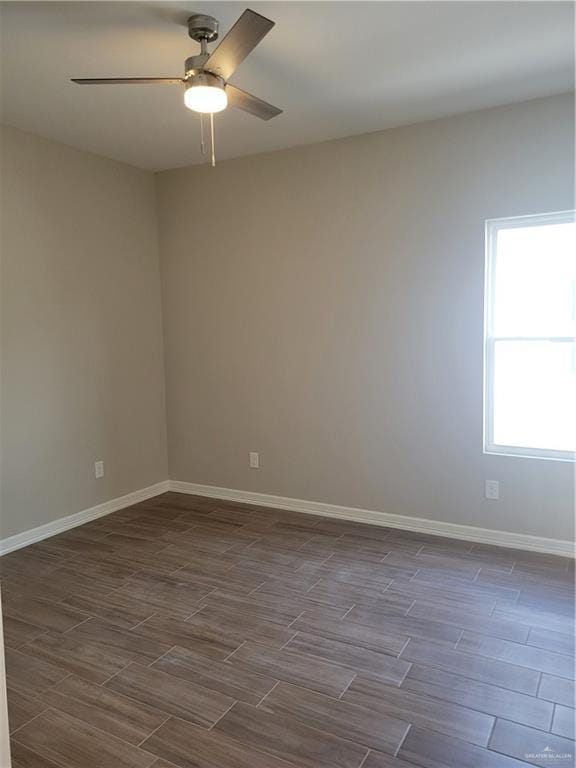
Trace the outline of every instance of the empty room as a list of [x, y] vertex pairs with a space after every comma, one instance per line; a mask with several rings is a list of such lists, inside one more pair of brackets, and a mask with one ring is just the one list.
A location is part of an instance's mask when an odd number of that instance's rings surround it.
[[574, 3], [554, 0], [341, 2], [71, 2], [0, 2], [0, 768], [575, 768], [574, 599], [576, 424], [576, 235], [574, 101]]

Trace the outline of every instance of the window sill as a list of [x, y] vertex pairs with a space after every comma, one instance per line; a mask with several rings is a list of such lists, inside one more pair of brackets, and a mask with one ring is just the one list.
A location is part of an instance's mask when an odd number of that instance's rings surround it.
[[483, 453], [487, 455], [526, 459], [535, 459], [549, 461], [558, 461], [572, 463], [576, 463], [576, 454], [569, 452], [539, 451], [536, 449], [524, 449], [511, 446], [490, 446], [483, 449]]

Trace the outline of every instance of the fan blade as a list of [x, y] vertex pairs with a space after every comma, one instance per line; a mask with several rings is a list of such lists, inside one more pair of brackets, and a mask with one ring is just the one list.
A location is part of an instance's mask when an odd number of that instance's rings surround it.
[[164, 78], [142, 77], [136, 78], [72, 78], [71, 81], [78, 84], [85, 85], [85, 84], [92, 85], [131, 84], [181, 84], [185, 81], [181, 78]]
[[268, 120], [282, 113], [282, 110], [234, 86], [226, 84], [226, 92], [228, 96], [229, 104], [245, 111], [264, 120]]
[[247, 8], [210, 56], [204, 66], [208, 70], [228, 80], [242, 62], [275, 25], [272, 21]]

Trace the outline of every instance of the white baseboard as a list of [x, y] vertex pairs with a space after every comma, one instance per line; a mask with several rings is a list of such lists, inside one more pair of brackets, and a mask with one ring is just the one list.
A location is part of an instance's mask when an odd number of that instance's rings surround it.
[[193, 483], [166, 480], [35, 528], [0, 540], [0, 556], [158, 495], [171, 491], [294, 511], [447, 537], [474, 542], [570, 557], [575, 557], [574, 542], [475, 527], [338, 505]]
[[574, 542], [469, 526], [356, 508], [252, 492], [171, 480], [169, 486], [171, 491], [209, 497], [330, 517], [441, 536], [474, 542], [570, 557], [575, 557]]
[[170, 487], [169, 481], [166, 480], [103, 503], [93, 507], [23, 532], [0, 540], [0, 556], [29, 545], [85, 523], [153, 497], [168, 491]]

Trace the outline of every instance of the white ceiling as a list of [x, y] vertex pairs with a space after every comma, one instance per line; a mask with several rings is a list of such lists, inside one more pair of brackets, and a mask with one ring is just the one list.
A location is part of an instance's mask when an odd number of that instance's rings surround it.
[[[426, 2], [250, 2], [250, 7], [277, 22], [272, 31], [237, 71], [230, 81], [283, 108], [286, 113], [267, 123], [232, 108], [217, 117], [217, 154], [222, 159], [373, 131], [452, 114], [571, 90], [573, 86], [573, 5], [568, 2]], [[157, 170], [204, 162], [199, 149], [199, 118], [184, 107], [181, 86], [78, 86], [69, 82], [69, 77], [152, 76], [181, 76], [184, 59], [197, 51], [197, 44], [188, 38], [185, 21], [193, 11], [217, 16], [225, 33], [248, 2], [198, 2], [1, 2], [3, 121], [14, 126], [141, 167]]]

